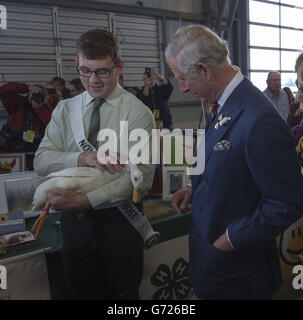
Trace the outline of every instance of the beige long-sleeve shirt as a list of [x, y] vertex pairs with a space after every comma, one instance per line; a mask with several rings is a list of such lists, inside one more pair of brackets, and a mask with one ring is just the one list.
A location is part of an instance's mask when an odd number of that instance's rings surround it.
[[[67, 99], [59, 102], [52, 115], [52, 118], [46, 129], [45, 135], [35, 155], [34, 164], [34, 168], [38, 175], [46, 175], [52, 172], [61, 170], [66, 168], [77, 167], [78, 162], [78, 158], [82, 151], [79, 150], [72, 132], [68, 111]], [[135, 129], [143, 129], [148, 133], [150, 149], [152, 144], [151, 139], [152, 135], [152, 131], [155, 127], [155, 123], [153, 115], [149, 109], [139, 100], [132, 94], [131, 94], [118, 85], [100, 109], [100, 130], [105, 128], [115, 130], [117, 137], [117, 151], [119, 154], [120, 146], [120, 121], [128, 121], [128, 134]], [[131, 198], [133, 188], [129, 177], [129, 173], [126, 169], [124, 174], [96, 190], [87, 193], [87, 196], [93, 208], [97, 209], [115, 206], [126, 200]], [[93, 98], [86, 90], [82, 95], [82, 112], [84, 132], [87, 138], [90, 119], [93, 109]], [[149, 151], [149, 164], [137, 165], [144, 177], [142, 189], [143, 195], [151, 188], [153, 180], [155, 167], [152, 163], [152, 155]], [[129, 142], [129, 151], [136, 142]]]

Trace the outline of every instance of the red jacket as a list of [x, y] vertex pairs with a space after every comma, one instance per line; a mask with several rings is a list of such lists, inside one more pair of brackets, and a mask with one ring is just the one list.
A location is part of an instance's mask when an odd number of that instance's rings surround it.
[[0, 98], [4, 107], [8, 113], [7, 120], [5, 126], [15, 131], [23, 131], [32, 130], [36, 132], [38, 138], [41, 140], [44, 135], [45, 129], [51, 118], [52, 112], [56, 105], [46, 105], [37, 109], [33, 108], [31, 104], [28, 100], [27, 95], [29, 91], [27, 84], [15, 82], [11, 82], [4, 85], [0, 87]]

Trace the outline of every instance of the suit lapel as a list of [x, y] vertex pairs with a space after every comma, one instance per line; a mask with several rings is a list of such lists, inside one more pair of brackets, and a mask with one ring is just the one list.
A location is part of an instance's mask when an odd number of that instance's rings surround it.
[[[235, 123], [238, 118], [243, 111], [241, 104], [241, 102], [250, 83], [248, 79], [244, 77], [244, 79], [239, 85], [232, 93], [225, 103], [222, 109], [212, 123], [207, 129], [205, 137], [205, 170], [209, 159], [214, 147], [216, 143], [222, 139], [228, 130], [230, 130]], [[221, 126], [218, 126], [218, 129], [215, 129], [215, 126], [221, 114], [222, 114], [222, 118], [227, 117], [231, 117], [230, 121]], [[196, 176], [192, 177], [192, 184], [193, 190], [201, 179], [203, 175], [203, 172], [200, 176]]]
[[[230, 121], [217, 129], [214, 128], [219, 119], [215, 119], [208, 129], [206, 133], [205, 140], [206, 138], [205, 145], [205, 170], [209, 159], [215, 145], [225, 134], [232, 126], [235, 121], [242, 112], [244, 110], [239, 109], [235, 110], [232, 112], [225, 114], [225, 111], [223, 117], [231, 117]], [[203, 175], [203, 173], [199, 176], [193, 176], [192, 179], [192, 187], [194, 188], [198, 183], [201, 179]], [[218, 117], [221, 113], [221, 111], [218, 115]]]

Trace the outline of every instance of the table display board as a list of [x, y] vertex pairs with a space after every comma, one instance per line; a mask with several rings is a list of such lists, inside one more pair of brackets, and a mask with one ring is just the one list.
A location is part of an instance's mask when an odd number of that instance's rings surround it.
[[193, 290], [187, 275], [188, 263], [188, 236], [187, 235], [158, 244], [146, 251], [144, 257], [144, 273], [140, 288], [140, 300], [169, 300], [176, 299], [181, 300], [194, 298]]
[[[2, 297], [0, 294], [0, 299], [67, 299], [67, 294], [62, 283], [62, 270], [60, 252], [62, 248], [62, 235], [59, 222], [61, 218], [61, 213], [53, 213], [49, 217], [38, 239], [37, 245], [31, 248], [13, 253], [12, 252], [0, 257], [0, 265], [6, 264], [8, 271], [8, 290], [2, 290]], [[189, 215], [173, 214], [151, 222], [155, 231], [160, 232], [161, 238], [160, 243], [149, 249], [144, 251], [144, 271], [142, 283], [140, 289], [140, 299], [146, 299], [167, 298], [172, 297], [180, 299], [188, 299], [192, 294], [186, 274], [188, 259], [188, 241]], [[26, 219], [26, 229], [30, 230], [36, 218]], [[168, 272], [174, 277], [174, 289], [170, 284], [167, 288]], [[31, 294], [27, 294], [25, 287], [35, 280]], [[13, 281], [12, 278], [17, 279], [24, 278], [23, 281]], [[49, 281], [46, 283], [44, 280], [48, 277]], [[41, 287], [45, 287], [45, 291], [41, 291]], [[46, 292], [50, 292], [49, 296]]]
[[19, 255], [9, 258], [0, 260], [0, 264], [6, 267], [7, 281], [7, 289], [0, 290], [0, 300], [47, 300], [51, 299], [47, 267], [45, 256], [45, 254], [50, 248], [39, 250], [32, 252]]

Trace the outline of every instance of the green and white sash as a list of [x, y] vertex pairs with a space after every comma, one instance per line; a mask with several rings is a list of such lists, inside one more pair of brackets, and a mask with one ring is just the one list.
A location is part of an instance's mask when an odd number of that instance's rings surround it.
[[77, 145], [81, 151], [86, 152], [94, 151], [96, 150], [94, 146], [89, 142], [85, 136], [84, 131], [82, 115], [82, 95], [80, 94], [67, 101], [67, 103], [69, 110], [69, 118], [74, 138], [77, 144]]

